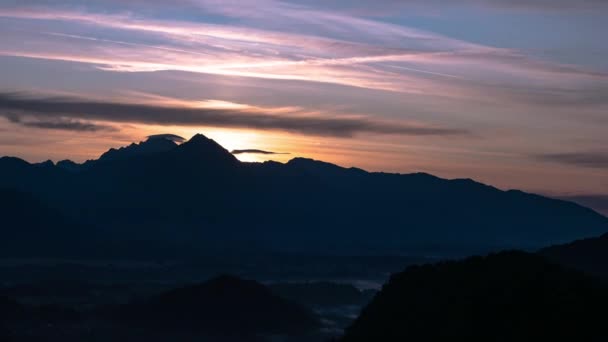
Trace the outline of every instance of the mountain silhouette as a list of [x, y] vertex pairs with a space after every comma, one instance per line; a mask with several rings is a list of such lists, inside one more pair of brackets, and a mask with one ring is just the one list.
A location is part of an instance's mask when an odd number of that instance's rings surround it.
[[305, 158], [296, 158], [284, 164], [276, 162], [254, 163], [241, 162], [219, 144], [200, 134], [181, 144], [161, 136], [120, 149], [107, 151], [100, 159], [80, 164], [65, 161], [55, 164], [37, 165], [15, 158], [0, 158], [0, 186], [30, 194], [43, 203], [49, 203], [69, 219], [95, 229], [95, 238], [112, 244], [128, 241], [127, 253], [140, 257], [187, 257], [226, 253], [361, 254], [425, 254], [460, 255], [506, 248], [533, 249], [598, 235], [608, 232], [608, 219], [591, 210], [572, 203], [517, 191], [503, 191], [468, 179], [446, 180], [425, 173], [405, 174], [372, 173]]
[[163, 137], [152, 137], [154, 138], [149, 138], [145, 141], [137, 144], [134, 143], [126, 147], [122, 147], [118, 149], [111, 149], [100, 156], [99, 161], [112, 161], [131, 158], [139, 156], [165, 152], [169, 151], [175, 148], [177, 145], [174, 141]]
[[81, 170], [82, 166], [81, 164], [78, 164], [70, 160], [62, 160], [57, 162], [56, 166], [61, 169], [73, 172], [76, 172]]
[[122, 322], [128, 325], [143, 325], [150, 329], [192, 331], [223, 334], [299, 334], [318, 329], [320, 325], [318, 318], [311, 312], [300, 306], [275, 295], [266, 287], [254, 281], [244, 280], [233, 276], [223, 275], [200, 284], [169, 291], [143, 301], [123, 306], [113, 315]]
[[604, 277], [608, 277], [608, 233], [599, 237], [580, 240], [565, 244], [548, 247], [539, 251], [540, 254], [554, 261], [569, 267], [577, 269], [593, 275]]
[[520, 252], [504, 252], [486, 257], [474, 257], [461, 261], [411, 267], [401, 273], [393, 275], [353, 324], [347, 329], [343, 341], [486, 341], [539, 341], [562, 340], [598, 341], [607, 339], [608, 335], [602, 315], [598, 315], [608, 304], [608, 289], [604, 282], [577, 272], [567, 270], [549, 262], [537, 255]]
[[222, 163], [235, 165], [238, 163], [238, 159], [216, 142], [213, 140], [208, 138], [201, 134], [197, 134], [188, 141], [180, 145], [176, 150], [176, 152], [189, 158], [192, 163], [207, 161], [210, 163], [209, 167], [212, 167], [216, 165], [223, 165]]
[[86, 227], [75, 222], [57, 210], [50, 207], [28, 194], [10, 189], [0, 189], [0, 219], [2, 223], [0, 230], [1, 237], [0, 242], [0, 257], [49, 257], [81, 255], [91, 246], [86, 246], [87, 242], [93, 239], [95, 233]]

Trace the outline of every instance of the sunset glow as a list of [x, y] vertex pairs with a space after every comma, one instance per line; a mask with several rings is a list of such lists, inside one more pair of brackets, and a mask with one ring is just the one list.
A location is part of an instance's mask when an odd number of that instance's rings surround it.
[[278, 154], [238, 154], [241, 161], [260, 162], [270, 159], [282, 162], [301, 156], [377, 171], [428, 172], [445, 177], [470, 177], [505, 188], [520, 188], [552, 195], [608, 194], [607, 152], [608, 68], [604, 33], [608, 30], [601, 2], [585, 2], [585, 6], [559, 0], [553, 5], [511, 1], [459, 1], [454, 4], [387, 1], [378, 6], [359, 2], [280, 1], [276, 0], [246, 1], [187, 0], [175, 2], [94, 0], [85, 3], [66, 1], [59, 5], [37, 0], [0, 3], [0, 152], [33, 161], [71, 159], [79, 161], [95, 158], [111, 147], [120, 147], [155, 133], [172, 133], [188, 138], [199, 132], [216, 140], [228, 150], [258, 149]]

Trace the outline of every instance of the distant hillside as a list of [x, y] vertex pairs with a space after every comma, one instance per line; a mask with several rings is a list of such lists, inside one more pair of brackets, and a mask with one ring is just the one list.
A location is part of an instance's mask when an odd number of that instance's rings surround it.
[[83, 245], [94, 238], [94, 232], [88, 227], [81, 226], [57, 210], [50, 207], [31, 195], [11, 189], [0, 189], [0, 257], [57, 257], [73, 255], [83, 255], [90, 246]]
[[[198, 135], [179, 145], [164, 136], [157, 136], [148, 141], [109, 151], [99, 159], [82, 164], [70, 162], [31, 164], [16, 158], [0, 158], [0, 186], [31, 194], [38, 200], [57, 209], [71, 221], [94, 227], [96, 240], [110, 241], [115, 254], [143, 257], [166, 258], [221, 254], [282, 253], [340, 255], [462, 255], [505, 248], [532, 249], [598, 235], [608, 232], [608, 219], [591, 210], [573, 203], [515, 191], [503, 191], [468, 179], [446, 180], [422, 173], [410, 174], [371, 173], [355, 168], [345, 168], [311, 159], [295, 158], [285, 164], [275, 162], [257, 163], [240, 162], [220, 145], [202, 135]], [[31, 211], [24, 203], [21, 216], [37, 212], [35, 206]], [[19, 250], [26, 254], [31, 248], [24, 244]]]
[[608, 338], [603, 315], [599, 314], [608, 306], [608, 288], [604, 282], [547, 262], [540, 256], [518, 252], [505, 252], [485, 257], [474, 257], [462, 261], [410, 267], [404, 272], [394, 275], [364, 310], [352, 326], [347, 329], [343, 341], [514, 341], [602, 341]]

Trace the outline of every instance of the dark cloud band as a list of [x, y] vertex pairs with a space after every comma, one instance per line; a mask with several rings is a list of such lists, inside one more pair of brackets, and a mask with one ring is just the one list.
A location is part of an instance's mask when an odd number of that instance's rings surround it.
[[43, 129], [61, 130], [85, 132], [110, 131], [115, 131], [117, 130], [114, 126], [94, 123], [80, 120], [60, 118], [49, 118], [29, 120], [25, 120], [18, 115], [12, 113], [3, 115], [11, 122], [26, 127], [38, 128]]
[[150, 135], [146, 137], [150, 140], [159, 139], [170, 140], [174, 142], [179, 143], [186, 141], [186, 139], [180, 136], [172, 134], [157, 134], [153, 135]]
[[256, 149], [245, 149], [241, 150], [234, 150], [230, 152], [233, 154], [254, 154], [271, 155], [288, 154], [290, 153], [268, 151]]
[[287, 113], [280, 115], [267, 115], [254, 110], [179, 107], [92, 101], [69, 98], [36, 98], [17, 93], [0, 93], [0, 110], [14, 117], [31, 117], [41, 121], [66, 119], [79, 120], [96, 120], [114, 122], [166, 125], [199, 126], [208, 126], [291, 131], [303, 134], [342, 137], [348, 137], [361, 133], [389, 134], [419, 136], [455, 136], [470, 135], [467, 130], [438, 127], [414, 125], [376, 120], [371, 118], [353, 118], [293, 115]]
[[567, 153], [563, 153], [547, 154], [537, 155], [536, 158], [545, 161], [577, 166], [583, 167], [598, 168], [608, 168], [608, 151], [606, 152], [589, 152]]

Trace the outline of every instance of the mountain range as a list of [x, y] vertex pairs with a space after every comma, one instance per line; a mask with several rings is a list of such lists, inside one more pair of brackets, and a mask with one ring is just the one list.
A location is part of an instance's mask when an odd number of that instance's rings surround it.
[[[514, 190], [505, 191], [467, 179], [447, 180], [424, 173], [402, 174], [376, 173], [303, 158], [295, 158], [286, 163], [273, 162], [255, 163], [241, 162], [215, 141], [199, 134], [181, 144], [171, 135], [154, 136], [143, 142], [106, 152], [98, 159], [79, 164], [71, 161], [32, 163], [13, 157], [0, 157], [0, 183], [2, 203], [20, 203], [15, 210], [6, 208], [0, 233], [4, 241], [18, 232], [32, 241], [47, 241], [47, 235], [65, 244], [77, 244], [86, 250], [63, 249], [61, 254], [72, 253], [74, 257], [99, 254], [120, 257], [189, 257], [222, 253], [277, 253], [351, 255], [362, 254], [462, 255], [506, 248], [532, 249], [608, 233], [608, 219], [592, 210], [573, 203]], [[26, 243], [28, 239], [18, 238], [12, 248], [21, 256], [41, 254], [56, 256], [57, 251]]]

